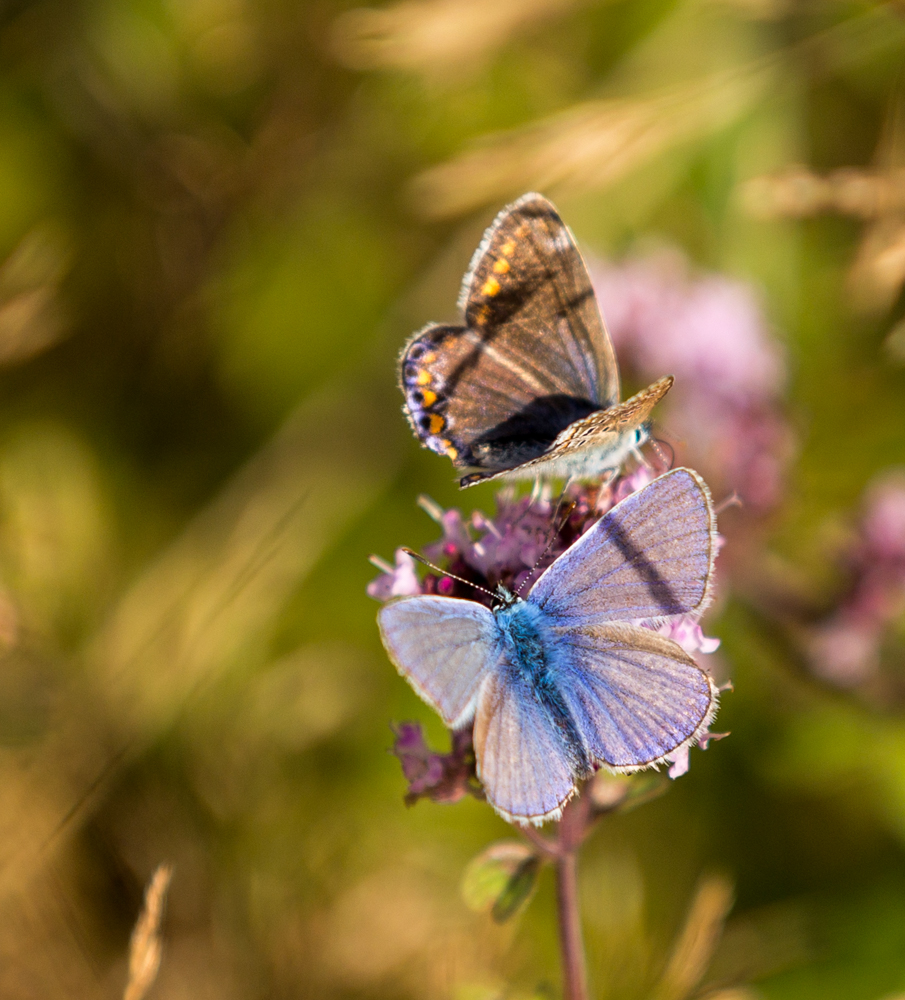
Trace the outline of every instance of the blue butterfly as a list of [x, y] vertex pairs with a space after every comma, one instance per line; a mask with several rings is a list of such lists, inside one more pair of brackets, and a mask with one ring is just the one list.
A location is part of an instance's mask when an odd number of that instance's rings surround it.
[[544, 571], [524, 599], [499, 586], [499, 604], [491, 610], [475, 601], [428, 595], [400, 598], [385, 605], [377, 615], [382, 639], [392, 661], [417, 692], [455, 730], [473, 722], [477, 770], [489, 802], [505, 819], [524, 824], [558, 818], [579, 783], [600, 766], [625, 773], [656, 764], [678, 749], [695, 743], [709, 724], [717, 708], [717, 691], [708, 674], [675, 642], [633, 622], [701, 612], [710, 600], [716, 544], [716, 518], [707, 486], [695, 472], [680, 468], [665, 474], [614, 507]]

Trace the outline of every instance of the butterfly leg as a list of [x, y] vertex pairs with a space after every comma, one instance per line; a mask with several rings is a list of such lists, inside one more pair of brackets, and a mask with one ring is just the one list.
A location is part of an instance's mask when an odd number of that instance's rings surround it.
[[552, 524], [556, 525], [567, 492], [575, 478], [570, 476], [564, 480], [563, 486], [558, 498], [551, 522]]

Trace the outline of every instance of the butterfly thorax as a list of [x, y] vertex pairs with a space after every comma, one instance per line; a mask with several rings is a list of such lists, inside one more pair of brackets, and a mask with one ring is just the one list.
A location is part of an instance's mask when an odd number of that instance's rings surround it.
[[592, 421], [578, 421], [561, 434], [549, 456], [508, 472], [508, 478], [521, 479], [552, 478], [595, 479], [610, 471], [619, 469], [634, 452], [649, 439], [650, 423], [607, 433], [598, 433], [596, 428], [586, 427]]
[[556, 664], [554, 653], [555, 643], [549, 635], [543, 613], [536, 605], [513, 594], [503, 587], [498, 587], [497, 591], [504, 603], [494, 609], [494, 616], [502, 634], [508, 660], [521, 679], [537, 690], [550, 689], [555, 684]]

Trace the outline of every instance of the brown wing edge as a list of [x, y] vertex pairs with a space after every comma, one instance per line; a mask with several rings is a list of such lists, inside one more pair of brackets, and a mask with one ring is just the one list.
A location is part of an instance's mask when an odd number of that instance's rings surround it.
[[[463, 469], [469, 467], [458, 458], [458, 450], [448, 435], [448, 422], [445, 415], [446, 397], [439, 391], [430, 390], [430, 402], [425, 401], [425, 393], [429, 390], [430, 382], [422, 386], [410, 384], [405, 375], [405, 364], [419, 360], [413, 357], [413, 349], [417, 349], [422, 355], [438, 349], [443, 340], [451, 336], [459, 336], [466, 332], [467, 327], [448, 324], [430, 322], [410, 336], [403, 346], [397, 360], [397, 383], [404, 400], [402, 410], [414, 435], [422, 446], [437, 453], [448, 456], [458, 468]], [[429, 372], [429, 365], [422, 369]]]
[[[491, 224], [487, 227], [479, 244], [472, 255], [469, 265], [463, 277], [457, 302], [457, 308], [465, 316], [469, 299], [471, 295], [475, 272], [490, 248], [496, 235], [513, 214], [524, 209], [526, 205], [535, 203], [544, 210], [549, 210], [562, 222], [558, 212], [553, 204], [541, 194], [534, 192], [528, 192], [499, 211]], [[574, 238], [569, 230], [569, 235], [574, 245]]]

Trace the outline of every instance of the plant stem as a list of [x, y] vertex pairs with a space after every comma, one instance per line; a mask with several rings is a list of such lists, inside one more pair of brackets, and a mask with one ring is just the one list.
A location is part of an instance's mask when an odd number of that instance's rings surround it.
[[586, 809], [576, 807], [579, 803], [573, 803], [572, 808], [566, 810], [560, 825], [558, 850], [555, 863], [556, 869], [557, 902], [564, 1000], [587, 1000], [588, 994], [586, 969], [580, 917], [577, 881], [577, 851], [583, 837], [586, 818]]

